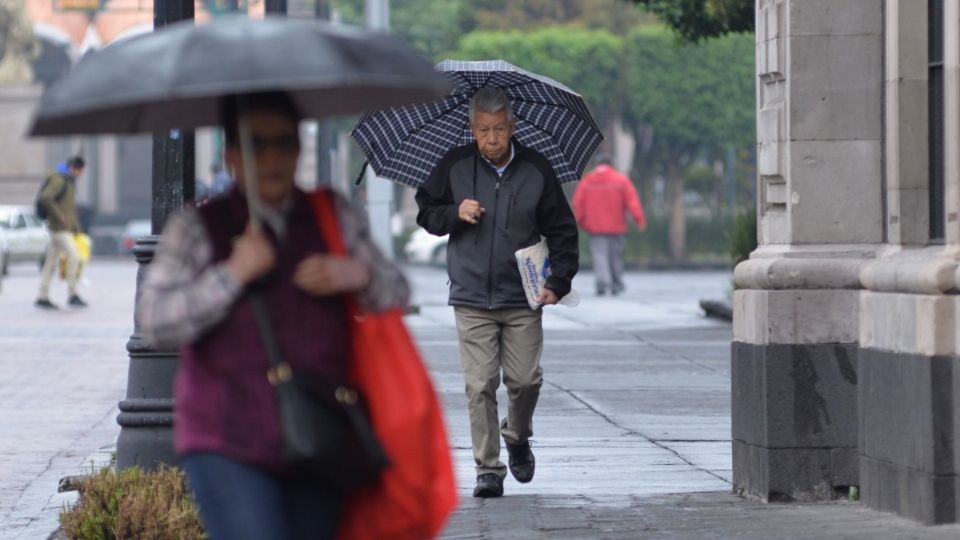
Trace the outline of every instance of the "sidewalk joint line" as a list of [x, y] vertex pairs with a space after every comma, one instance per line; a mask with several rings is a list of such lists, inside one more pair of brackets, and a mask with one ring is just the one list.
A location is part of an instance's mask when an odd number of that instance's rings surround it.
[[602, 418], [610, 424], [622, 430], [628, 435], [639, 436], [655, 446], [671, 453], [685, 463], [693, 468], [716, 478], [727, 484], [732, 486], [732, 483], [728, 480], [711, 471], [701, 467], [695, 464], [675, 450], [646, 435], [641, 432], [627, 428], [619, 424], [605, 414], [599, 411], [588, 402], [576, 394], [576, 393], [550, 381], [544, 381], [549, 385], [567, 394], [586, 407], [592, 412]]

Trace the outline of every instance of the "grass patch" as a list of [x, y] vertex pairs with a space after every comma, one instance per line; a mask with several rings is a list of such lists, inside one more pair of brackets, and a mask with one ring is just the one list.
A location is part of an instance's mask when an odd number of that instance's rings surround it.
[[179, 469], [167, 467], [149, 473], [135, 467], [117, 473], [111, 468], [105, 468], [81, 481], [78, 486], [79, 498], [77, 504], [61, 513], [60, 520], [64, 531], [71, 539], [90, 540], [136, 539], [147, 540], [185, 539], [189, 540], [205, 538], [196, 505], [186, 486], [183, 474]]

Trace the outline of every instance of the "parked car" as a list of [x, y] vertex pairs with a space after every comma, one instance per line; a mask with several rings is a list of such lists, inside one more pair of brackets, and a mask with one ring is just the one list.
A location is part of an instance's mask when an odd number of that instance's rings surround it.
[[3, 265], [0, 270], [3, 274], [7, 273], [9, 263], [20, 262], [38, 262], [42, 266], [49, 240], [49, 235], [45, 224], [36, 216], [33, 208], [29, 206], [22, 206], [0, 205], [0, 227], [3, 231], [5, 239]]
[[124, 255], [131, 254], [136, 242], [140, 237], [151, 235], [151, 226], [152, 224], [150, 219], [138, 219], [127, 222], [123, 231], [118, 248], [120, 254]]
[[5, 229], [0, 228], [0, 282], [2, 282], [2, 276], [7, 274], [7, 243]]
[[446, 256], [448, 239], [448, 235], [440, 236], [436, 236], [429, 233], [425, 230], [420, 228], [413, 232], [404, 249], [404, 254], [407, 261], [413, 263], [429, 264], [439, 266], [445, 266], [447, 258]]

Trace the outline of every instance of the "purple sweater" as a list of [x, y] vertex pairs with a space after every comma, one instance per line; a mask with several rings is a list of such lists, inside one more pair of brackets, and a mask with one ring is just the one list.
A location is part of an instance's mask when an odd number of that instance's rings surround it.
[[[269, 365], [248, 296], [245, 292], [237, 301], [225, 319], [193, 344], [182, 347], [180, 368], [175, 381], [175, 446], [178, 453], [212, 452], [273, 471], [281, 471], [281, 442], [275, 393], [266, 376]], [[341, 297], [317, 298], [293, 286], [292, 275], [297, 264], [309, 254], [328, 252], [308, 200], [299, 192], [289, 218], [286, 238], [277, 248], [277, 264], [262, 290], [275, 334], [284, 358], [296, 372], [342, 380], [345, 376], [350, 349], [345, 305]], [[242, 233], [246, 225], [246, 207], [241, 195], [235, 191], [231, 197], [214, 201], [199, 210], [214, 247], [213, 264], [228, 258], [232, 238]]]

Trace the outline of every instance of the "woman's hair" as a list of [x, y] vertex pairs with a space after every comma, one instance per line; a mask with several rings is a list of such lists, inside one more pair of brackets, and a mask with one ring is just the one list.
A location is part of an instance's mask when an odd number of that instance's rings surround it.
[[221, 119], [223, 127], [226, 147], [238, 147], [240, 143], [239, 138], [239, 126], [240, 110], [249, 113], [256, 111], [266, 111], [279, 113], [289, 118], [295, 123], [299, 123], [303, 117], [289, 93], [278, 91], [270, 91], [224, 97], [221, 101], [220, 106]]
[[494, 114], [504, 110], [507, 112], [507, 118], [509, 122], [514, 122], [514, 116], [509, 99], [501, 89], [494, 87], [481, 87], [471, 98], [469, 110], [469, 120], [471, 124], [475, 121], [475, 115], [477, 111]]

